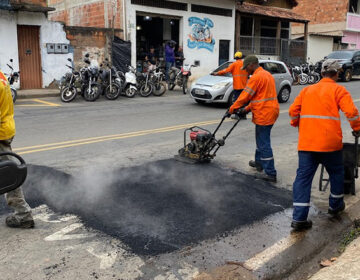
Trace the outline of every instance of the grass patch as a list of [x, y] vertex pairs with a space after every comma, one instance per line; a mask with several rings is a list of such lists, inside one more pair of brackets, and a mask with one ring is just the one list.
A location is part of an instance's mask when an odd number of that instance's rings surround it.
[[350, 231], [345, 234], [344, 235], [341, 241], [339, 251], [341, 253], [343, 253], [348, 245], [357, 238], [360, 237], [360, 220], [356, 220], [355, 219], [354, 224]]

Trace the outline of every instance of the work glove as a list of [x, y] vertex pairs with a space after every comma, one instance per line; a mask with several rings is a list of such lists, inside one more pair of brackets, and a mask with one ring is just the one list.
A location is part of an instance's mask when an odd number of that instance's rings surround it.
[[231, 116], [231, 112], [230, 114], [229, 110], [227, 110], [224, 116], [226, 118], [230, 118]]
[[234, 112], [234, 113], [240, 117], [245, 117], [248, 113], [248, 112], [245, 108], [241, 108], [237, 110]]
[[360, 137], [360, 130], [358, 131], [352, 131], [353, 136], [356, 137]]

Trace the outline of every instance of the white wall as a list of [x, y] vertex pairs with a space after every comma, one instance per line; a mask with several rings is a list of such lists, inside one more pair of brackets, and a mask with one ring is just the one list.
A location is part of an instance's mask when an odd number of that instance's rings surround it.
[[308, 48], [307, 52], [308, 56], [310, 59], [309, 61], [315, 64], [317, 62], [322, 59], [333, 51], [333, 38], [324, 36], [309, 35], [308, 42]]
[[48, 54], [46, 48], [46, 43], [62, 43], [69, 44], [62, 24], [56, 22], [48, 21], [46, 17], [43, 13], [37, 13], [21, 12], [17, 13], [13, 12], [0, 11], [0, 37], [2, 41], [6, 39], [6, 47], [0, 47], [0, 69], [7, 72], [8, 68], [6, 66], [7, 61], [12, 57], [14, 60], [14, 67], [17, 71], [19, 68], [17, 31], [17, 25], [33, 25], [40, 26], [40, 45], [42, 73], [42, 86], [46, 87], [55, 80], [60, 80], [63, 74], [69, 70], [66, 68], [67, 58], [73, 58], [73, 54]]
[[[169, 16], [180, 17], [180, 37], [181, 35], [183, 44], [184, 49], [185, 63], [193, 64], [195, 60], [200, 60], [200, 67], [193, 68], [193, 79], [206, 74], [213, 70], [218, 66], [219, 54], [219, 40], [230, 40], [230, 59], [234, 51], [235, 21], [235, 0], [225, 0], [221, 2], [213, 0], [183, 0], [182, 2], [188, 3], [188, 11], [182, 11], [149, 7], [131, 4], [131, 0], [126, 0], [127, 16], [126, 29], [123, 31], [127, 33], [128, 37], [132, 44], [132, 64], [136, 65], [136, 12], [139, 11]], [[215, 40], [215, 44], [213, 52], [206, 49], [194, 49], [188, 48], [187, 42], [188, 40], [188, 36], [191, 30], [191, 26], [189, 26], [188, 19], [191, 17], [198, 17], [202, 19], [206, 17], [212, 20], [214, 24], [214, 26], [211, 31]], [[232, 17], [220, 16], [208, 14], [191, 12], [191, 7], [190, 3], [216, 7], [230, 9], [232, 9], [233, 13]]]

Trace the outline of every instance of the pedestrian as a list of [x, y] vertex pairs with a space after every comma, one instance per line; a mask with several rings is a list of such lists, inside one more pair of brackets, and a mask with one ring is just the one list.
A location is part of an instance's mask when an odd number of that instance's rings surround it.
[[175, 43], [174, 41], [170, 41], [166, 44], [165, 51], [165, 63], [166, 61], [165, 67], [166, 65], [165, 75], [166, 81], [169, 81], [169, 72], [171, 69], [175, 64], [175, 52], [174, 54], [175, 47]]
[[[259, 66], [259, 62], [257, 57], [253, 55], [245, 57], [242, 69], [247, 71], [248, 75], [251, 75], [242, 93], [230, 108], [227, 113], [232, 114], [237, 111], [240, 116], [244, 116], [251, 111], [253, 116], [252, 120], [256, 127], [256, 146], [255, 161], [251, 160], [248, 164], [260, 172], [254, 176], [257, 178], [272, 182], [277, 182], [277, 174], [274, 163], [274, 159], [272, 150], [270, 137], [272, 128], [278, 117], [279, 113], [279, 107], [274, 79], [272, 75]], [[246, 107], [242, 108], [242, 106], [249, 103]]]
[[[12, 152], [11, 143], [15, 135], [15, 127], [13, 102], [11, 93], [9, 85], [7, 80], [3, 73], [0, 70], [0, 117], [1, 121], [0, 128], [0, 152]], [[6, 218], [6, 225], [10, 227], [21, 228], [30, 228], [34, 227], [34, 221], [32, 215], [31, 210], [24, 198], [23, 192], [21, 187], [20, 187], [4, 195], [5, 196], [8, 206], [14, 209], [15, 213], [11, 215]], [[3, 156], [2, 159], [7, 160], [12, 160], [7, 156]]]
[[152, 64], [152, 65], [156, 65], [156, 64], [158, 60], [158, 58], [156, 54], [155, 49], [153, 46], [150, 46], [150, 50], [148, 54], [146, 55], [145, 60], [146, 61]]
[[[233, 78], [233, 91], [230, 96], [231, 100], [230, 98], [231, 105], [236, 101], [245, 87], [248, 78], [248, 74], [247, 71], [242, 69], [243, 65], [243, 61], [242, 59], [243, 55], [241, 51], [237, 51], [234, 56], [235, 62], [229, 65], [226, 69], [216, 72], [212, 74], [216, 76], [219, 75], [224, 75], [228, 73], [231, 73]], [[239, 116], [235, 115], [236, 116], [235, 118]], [[246, 118], [246, 116], [243, 117]]]
[[340, 109], [344, 112], [353, 130], [354, 135], [360, 135], [360, 122], [359, 113], [353, 102], [351, 95], [344, 87], [336, 83], [339, 77], [342, 67], [336, 60], [329, 59], [323, 63], [321, 71], [323, 79], [317, 84], [304, 88], [296, 98], [294, 102], [289, 109], [289, 113], [291, 120], [291, 125], [299, 128], [298, 150], [299, 164], [295, 181], [293, 185], [293, 220], [290, 226], [297, 231], [312, 228], [312, 221], [307, 219], [310, 206], [310, 202], [312, 181], [319, 164], [323, 164], [329, 174], [331, 189], [328, 213], [332, 215], [336, 215], [345, 209], [344, 196], [344, 170], [342, 152], [343, 147], [341, 125], [339, 110]]

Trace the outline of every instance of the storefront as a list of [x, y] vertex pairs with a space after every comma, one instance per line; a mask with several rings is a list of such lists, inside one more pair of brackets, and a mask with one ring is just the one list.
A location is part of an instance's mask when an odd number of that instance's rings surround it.
[[132, 44], [132, 64], [135, 65], [145, 57], [150, 52], [150, 48], [155, 48], [156, 57], [160, 60], [163, 60], [164, 54], [164, 48], [167, 41], [174, 40], [177, 44], [176, 48], [182, 46], [185, 59], [185, 63], [199, 66], [193, 69], [193, 78], [209, 73], [220, 64], [231, 58], [234, 51], [235, 17], [235, 0], [226, 0], [220, 1], [210, 0], [206, 1], [198, 0], [188, 0], [180, 2], [157, 0], [126, 0], [126, 20], [125, 35]]

